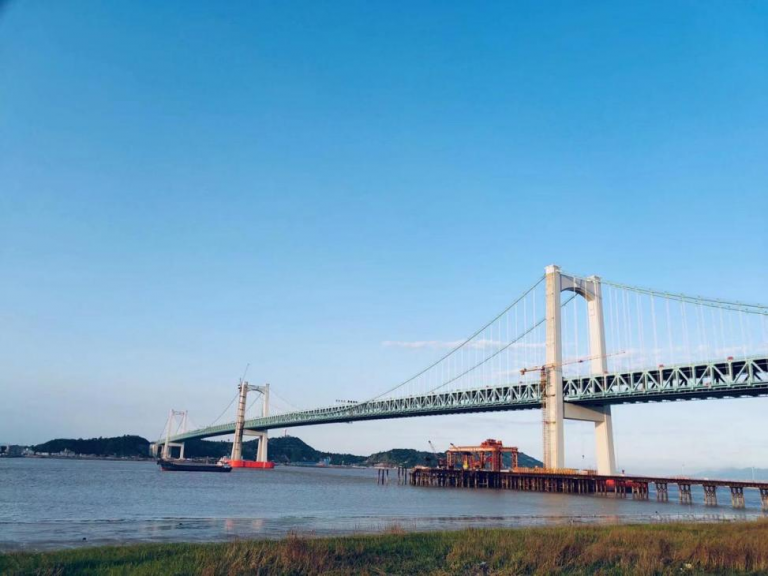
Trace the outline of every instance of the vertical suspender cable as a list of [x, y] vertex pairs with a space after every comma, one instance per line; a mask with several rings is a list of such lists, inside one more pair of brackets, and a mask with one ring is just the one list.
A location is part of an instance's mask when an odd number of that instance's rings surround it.
[[723, 318], [723, 309], [719, 307], [719, 320], [721, 336], [721, 344], [722, 352], [726, 357], [729, 355], [728, 353], [725, 335], [724, 325]]
[[[610, 337], [610, 341], [613, 346], [615, 334], [614, 327], [612, 300], [612, 296], [613, 288], [609, 286], [605, 286], [606, 290], [605, 294], [607, 298], [608, 309], [609, 317]], [[619, 348], [613, 347], [611, 351], [617, 350]]]
[[686, 358], [685, 363], [691, 363], [690, 344], [689, 336], [688, 331], [688, 327], [687, 316], [685, 310], [685, 306], [682, 299], [679, 301], [681, 313], [681, 317], [683, 322], [683, 332], [685, 351]]
[[743, 357], [746, 358], [748, 354], [747, 353], [746, 341], [747, 341], [745, 334], [743, 319], [743, 311], [739, 311], [739, 322], [741, 334], [741, 338], [742, 346]]
[[659, 352], [657, 332], [657, 325], [655, 307], [655, 295], [648, 295], [651, 303], [651, 313], [653, 330], [654, 346], [654, 355], [656, 367], [660, 364], [659, 359]]
[[[573, 313], [574, 335], [574, 344], [575, 352], [574, 357], [577, 358], [581, 357], [579, 348], [578, 325], [578, 299], [574, 299], [573, 304]], [[581, 374], [580, 363], [578, 362], [574, 365], [578, 368], [577, 372], [580, 377]]]
[[[509, 383], [511, 374], [510, 369], [510, 357], [512, 353], [511, 349], [506, 351], [506, 365], [507, 363], [506, 371], [506, 375], [505, 382]], [[506, 335], [507, 333], [506, 340], [509, 344], [512, 340], [510, 334], [510, 318], [511, 312], [507, 314], [506, 321], [507, 328]]]
[[671, 363], [675, 364], [674, 350], [672, 336], [672, 330], [670, 310], [670, 302], [669, 298], [665, 297], [666, 317], [667, 330], [669, 351], [673, 355]]
[[761, 326], [762, 338], [763, 342], [762, 343], [764, 347], [768, 350], [768, 317], [762, 315], [761, 320]]
[[638, 329], [640, 349], [641, 353], [641, 358], [643, 358], [643, 363], [647, 363], [644, 358], [646, 354], [644, 332], [644, 326], [643, 319], [641, 314], [640, 301], [640, 297], [639, 293], [635, 292], [634, 294], [635, 298], [635, 305], [637, 316]]
[[[528, 345], [527, 347], [528, 339], [528, 334], [526, 334], [523, 340], [524, 369], [528, 367]], [[527, 319], [527, 296], [524, 302], [524, 328], [526, 331], [528, 326]]]
[[622, 289], [622, 312], [624, 317], [625, 339], [627, 345], [628, 355], [628, 371], [630, 371], [634, 368], [633, 363], [633, 355], [632, 344], [630, 341], [630, 325], [627, 300], [627, 291]]
[[716, 328], [717, 323], [715, 315], [715, 308], [709, 308], [710, 315], [710, 319], [713, 332], [712, 331], [713, 349], [709, 353], [713, 358], [718, 359], [719, 357], [719, 351], [721, 346], [718, 341], [718, 336]]
[[699, 343], [698, 349], [702, 357], [709, 358], [709, 353], [707, 344], [706, 333], [704, 329], [704, 322], [702, 308], [700, 301], [696, 308], [696, 318], [698, 327], [698, 331]]
[[[519, 357], [519, 346], [514, 345], [513, 356], [513, 365], [516, 370], [520, 368]], [[518, 326], [518, 308], [516, 305], [515, 310], [515, 329], [514, 333], [516, 339], [519, 335]]]
[[728, 340], [729, 344], [728, 348], [732, 351], [728, 354], [730, 355], [737, 356], [737, 346], [735, 342], [733, 322], [733, 314], [727, 314], [728, 332]]
[[[536, 317], [536, 290], [534, 290], [533, 293], [533, 322], [535, 325], [538, 317], [537, 315]], [[539, 339], [535, 337], [534, 342]], [[544, 362], [542, 362], [543, 366]]]
[[626, 353], [626, 348], [623, 342], [623, 334], [621, 317], [619, 315], [619, 304], [620, 294], [618, 289], [614, 288], [613, 293], [613, 301], [615, 324], [617, 350], [621, 352], [620, 361], [621, 369], [626, 371], [628, 359]]

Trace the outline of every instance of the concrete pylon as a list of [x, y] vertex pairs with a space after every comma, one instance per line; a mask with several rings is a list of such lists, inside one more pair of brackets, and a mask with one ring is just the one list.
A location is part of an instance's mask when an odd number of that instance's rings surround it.
[[239, 391], [235, 425], [235, 431], [231, 455], [231, 460], [236, 461], [242, 460], [242, 444], [244, 428], [247, 394], [249, 386], [247, 382], [241, 381], [238, 387]]
[[602, 375], [607, 372], [607, 365], [602, 296], [600, 278], [596, 276], [583, 279], [561, 274], [559, 266], [546, 267], [547, 310], [546, 315], [546, 366], [547, 374], [545, 390], [543, 397], [544, 413], [544, 460], [547, 467], [564, 468], [564, 442], [563, 419], [569, 419], [595, 422], [596, 452], [598, 474], [615, 475], [615, 454], [610, 406], [596, 406], [592, 407], [570, 404], [563, 401], [562, 388], [562, 361], [561, 302], [560, 295], [562, 291], [572, 291], [584, 297], [587, 302], [591, 373]]
[[269, 384], [262, 386], [255, 386], [251, 385], [246, 382], [242, 382], [239, 386], [239, 397], [235, 425], [235, 432], [231, 456], [232, 461], [242, 461], [242, 444], [244, 435], [257, 437], [258, 441], [256, 462], [267, 462], [267, 455], [268, 435], [267, 431], [260, 431], [244, 430], [247, 395], [248, 391], [256, 391], [262, 393], [263, 399], [263, 417], [269, 416]]

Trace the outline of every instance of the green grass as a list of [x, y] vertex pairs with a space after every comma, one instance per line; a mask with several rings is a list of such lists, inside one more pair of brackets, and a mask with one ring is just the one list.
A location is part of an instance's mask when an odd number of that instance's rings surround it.
[[306, 538], [293, 536], [277, 541], [248, 541], [214, 544], [155, 544], [92, 548], [46, 553], [13, 553], [0, 555], [0, 575], [39, 574], [43, 575], [194, 574], [224, 576], [247, 574], [315, 575], [324, 574], [606, 574], [768, 574], [768, 520], [748, 523], [680, 524], [520, 529], [488, 529], [406, 534], [394, 532], [380, 535], [325, 538]]

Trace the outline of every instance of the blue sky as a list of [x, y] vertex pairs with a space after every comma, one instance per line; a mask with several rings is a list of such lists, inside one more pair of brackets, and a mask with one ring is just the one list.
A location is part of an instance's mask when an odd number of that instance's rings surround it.
[[[535, 280], [550, 263], [632, 284], [747, 301], [765, 302], [768, 200], [768, 6], [760, 2], [563, 2], [301, 3], [113, 2], [35, 3], [18, 0], [0, 11], [0, 439], [28, 444], [55, 436], [158, 435], [170, 406], [188, 409], [196, 422], [207, 425], [226, 405], [247, 362], [251, 381], [269, 381], [282, 396], [302, 407], [370, 396], [426, 365], [439, 351], [384, 347], [384, 341], [457, 340], [487, 320]], [[716, 453], [723, 464], [768, 465], [768, 446], [748, 439], [764, 435], [766, 399], [617, 408], [615, 412], [619, 464], [645, 470], [707, 467]], [[540, 455], [539, 415], [533, 412], [433, 418], [297, 429], [294, 433], [321, 449], [366, 453], [395, 446], [425, 448], [428, 438], [441, 445], [498, 437]], [[590, 429], [569, 424], [569, 459], [591, 450]], [[716, 435], [713, 423], [730, 422]]]

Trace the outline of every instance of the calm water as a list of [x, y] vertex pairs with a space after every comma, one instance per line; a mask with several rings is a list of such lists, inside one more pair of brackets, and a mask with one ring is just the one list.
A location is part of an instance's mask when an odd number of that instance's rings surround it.
[[[699, 503], [685, 507], [673, 502], [665, 504], [599, 497], [488, 490], [465, 490], [398, 486], [396, 471], [390, 471], [390, 485], [376, 485], [376, 470], [282, 467], [270, 471], [236, 470], [229, 474], [161, 473], [155, 463], [72, 460], [0, 459], [0, 549], [49, 549], [99, 544], [147, 541], [208, 541], [244, 538], [274, 538], [293, 532], [318, 535], [381, 531], [397, 526], [407, 530], [429, 530], [487, 526], [497, 527], [606, 522], [656, 522], [680, 519], [741, 519], [761, 516], [759, 495], [748, 490], [746, 511], [731, 510], [728, 491], [718, 493], [723, 505], [718, 508], [704, 508], [702, 494], [694, 494]], [[677, 498], [670, 487], [670, 500]]]

